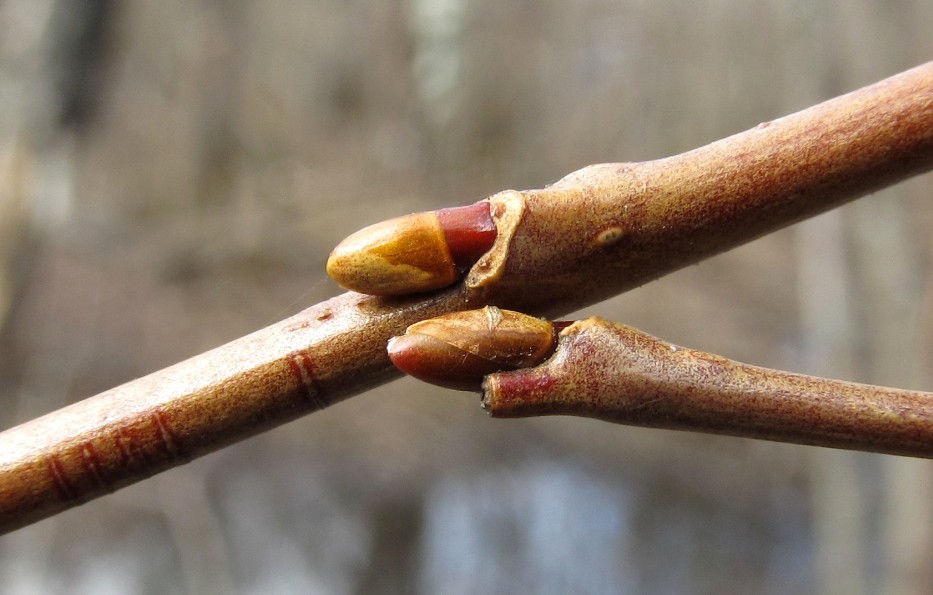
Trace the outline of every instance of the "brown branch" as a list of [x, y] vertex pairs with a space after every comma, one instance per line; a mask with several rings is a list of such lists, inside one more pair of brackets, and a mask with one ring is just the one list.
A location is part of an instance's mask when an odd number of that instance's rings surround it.
[[483, 406], [493, 417], [521, 417], [545, 415], [577, 415], [618, 423], [648, 427], [697, 431], [787, 442], [933, 458], [933, 393], [866, 385], [761, 368], [671, 344], [629, 327], [595, 317], [574, 323], [561, 332], [557, 349], [550, 359], [538, 367], [489, 375], [484, 383]]
[[501, 193], [489, 198], [500, 233], [492, 252], [482, 259], [467, 278], [467, 284], [489, 303], [550, 317], [604, 299], [808, 217], [933, 167], [933, 63], [928, 63], [881, 82], [680, 155], [649, 162], [596, 165], [574, 172], [546, 190]]
[[463, 285], [434, 296], [400, 300], [345, 294], [237, 341], [0, 434], [0, 529], [11, 530], [136, 481], [384, 382], [395, 375], [385, 354], [385, 341], [417, 320], [488, 303], [538, 314], [562, 315], [922, 171], [933, 167], [933, 62], [871, 86], [679, 156], [645, 163], [603, 165], [586, 168], [543, 190], [503, 192], [488, 199], [498, 230], [495, 247], [474, 266]]
[[384, 352], [387, 339], [418, 320], [465, 307], [465, 299], [461, 291], [450, 291], [424, 299], [389, 301], [350, 292], [310, 308], [286, 320], [208, 352], [0, 433], [0, 530], [9, 531], [64, 510], [346, 398], [398, 376]]

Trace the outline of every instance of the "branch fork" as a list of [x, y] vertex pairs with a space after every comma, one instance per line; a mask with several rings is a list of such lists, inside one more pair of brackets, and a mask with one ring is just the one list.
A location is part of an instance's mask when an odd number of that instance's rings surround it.
[[[468, 241], [492, 241], [492, 249], [469, 270], [464, 283], [437, 282], [432, 292], [403, 296], [411, 287], [405, 277], [397, 284], [403, 290], [373, 291], [381, 298], [351, 291], [251, 335], [0, 434], [0, 531], [8, 531], [61, 511], [373, 387], [398, 375], [386, 354], [386, 342], [415, 322], [454, 312], [491, 305], [548, 317], [561, 316], [933, 167], [933, 63], [928, 63], [857, 91], [678, 156], [641, 163], [599, 165], [585, 168], [542, 190], [500, 192], [483, 203], [497, 230], [467, 229]], [[367, 293], [365, 266], [362, 285], [341, 279], [353, 288]], [[460, 271], [455, 253], [450, 255], [455, 271]], [[452, 236], [442, 235], [450, 251]], [[448, 221], [455, 231], [464, 224]]]

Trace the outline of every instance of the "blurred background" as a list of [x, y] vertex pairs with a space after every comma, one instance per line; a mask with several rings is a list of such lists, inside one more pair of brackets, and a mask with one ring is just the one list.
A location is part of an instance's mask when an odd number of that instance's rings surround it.
[[[926, 0], [830, 2], [826, 0], [580, 1], [408, 0], [234, 1], [0, 0], [0, 420], [4, 429], [275, 322], [340, 291], [322, 272], [328, 252], [340, 239], [362, 226], [403, 213], [473, 202], [502, 189], [541, 187], [589, 163], [650, 159], [678, 153], [888, 76], [933, 58], [933, 4]], [[788, 593], [928, 593], [933, 575], [933, 466], [924, 461], [683, 433], [637, 429], [572, 418], [489, 420], [471, 395], [442, 390], [403, 379], [2, 538], [0, 542], [0, 584], [4, 593]], [[908, 388], [933, 388], [932, 179], [928, 174], [588, 309], [675, 342], [759, 365]]]

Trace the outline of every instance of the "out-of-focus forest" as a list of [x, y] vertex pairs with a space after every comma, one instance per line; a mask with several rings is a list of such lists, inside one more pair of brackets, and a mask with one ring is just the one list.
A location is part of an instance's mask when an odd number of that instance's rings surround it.
[[[678, 153], [896, 73], [933, 57], [933, 3], [925, 0], [831, 2], [827, 0], [581, 1], [406, 0], [402, 1], [0, 0], [0, 422], [6, 428], [241, 336], [341, 291], [322, 272], [329, 250], [350, 231], [397, 214], [472, 202], [502, 189], [541, 187], [589, 163], [650, 159]], [[490, 420], [476, 398], [403, 379], [0, 539], [0, 584], [4, 593], [673, 593], [927, 593], [933, 577], [933, 468], [927, 461], [628, 427], [575, 418]], [[933, 388], [933, 178], [928, 174], [588, 309], [676, 342], [759, 365], [910, 388]]]

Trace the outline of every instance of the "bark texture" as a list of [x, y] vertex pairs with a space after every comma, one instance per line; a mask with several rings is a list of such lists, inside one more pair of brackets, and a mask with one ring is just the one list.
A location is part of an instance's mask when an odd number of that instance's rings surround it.
[[638, 164], [611, 164], [586, 167], [544, 190], [508, 191], [489, 198], [499, 233], [494, 248], [473, 267], [464, 285], [438, 294], [402, 300], [345, 294], [237, 341], [0, 434], [0, 529], [11, 530], [366, 390], [395, 376], [385, 352], [386, 341], [416, 321], [457, 310], [492, 305], [548, 316], [565, 314], [930, 168], [933, 163], [933, 64], [926, 64], [855, 92], [679, 156]]
[[572, 324], [561, 333], [556, 353], [542, 366], [488, 376], [484, 385], [483, 405], [493, 417], [520, 417], [540, 415], [574, 415], [639, 426], [698, 431], [805, 444], [933, 458], [933, 394], [840, 381], [768, 369], [736, 362], [719, 356], [670, 344], [636, 329], [599, 318], [591, 318]]
[[933, 167], [933, 64], [929, 63], [889, 79], [688, 152], [656, 161], [594, 165], [572, 173], [547, 189], [522, 192], [507, 191], [489, 198], [500, 231], [496, 246], [474, 268], [466, 281], [469, 288], [489, 301], [517, 310], [552, 316], [599, 301], [808, 217]]
[[386, 340], [414, 322], [464, 307], [463, 293], [453, 290], [424, 299], [386, 300], [350, 292], [321, 303], [288, 319], [220, 347], [0, 433], [0, 529], [10, 531], [109, 492], [334, 403], [400, 375], [390, 363], [385, 350]]

